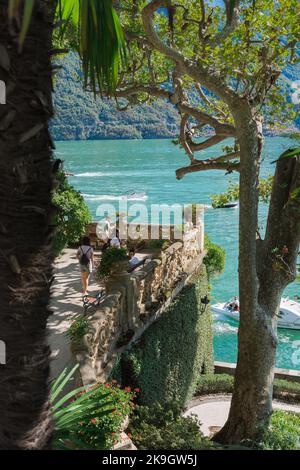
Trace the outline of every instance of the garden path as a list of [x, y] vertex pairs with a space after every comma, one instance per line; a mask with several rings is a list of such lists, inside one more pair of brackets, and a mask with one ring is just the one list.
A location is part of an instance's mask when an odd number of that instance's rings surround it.
[[[48, 343], [51, 349], [51, 367], [50, 371], [51, 379], [56, 378], [66, 366], [71, 367], [75, 365], [70, 348], [70, 342], [66, 333], [73, 320], [83, 313], [80, 275], [78, 262], [75, 249], [65, 249], [62, 256], [57, 259], [54, 266], [54, 270], [55, 280], [53, 284], [50, 304], [53, 314], [49, 317], [48, 324]], [[93, 278], [91, 278], [89, 293], [97, 292], [99, 288]]]
[[[227, 419], [229, 413], [231, 398], [231, 396], [223, 396], [199, 399], [198, 403], [193, 405], [185, 414], [185, 416], [195, 415], [199, 420], [201, 424], [200, 428], [205, 436], [209, 436], [214, 433], [224, 425]], [[273, 402], [273, 408], [283, 410], [285, 411], [300, 412], [300, 405], [289, 404], [275, 400]]]

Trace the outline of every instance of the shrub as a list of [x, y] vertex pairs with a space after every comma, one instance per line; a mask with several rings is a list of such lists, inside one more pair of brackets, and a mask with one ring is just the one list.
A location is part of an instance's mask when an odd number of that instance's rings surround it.
[[198, 377], [196, 390], [195, 395], [205, 395], [223, 393], [232, 393], [233, 389], [234, 377], [226, 374], [204, 374]]
[[97, 399], [100, 402], [106, 401], [106, 408], [111, 412], [100, 415], [93, 410], [82, 420], [79, 427], [75, 432], [79, 440], [84, 442], [94, 449], [111, 449], [119, 439], [122, 426], [126, 418], [132, 412], [134, 395], [129, 388], [122, 389], [116, 384], [108, 384], [97, 385], [95, 394], [93, 398]]
[[80, 192], [75, 190], [69, 183], [63, 172], [62, 172], [57, 176], [59, 184], [53, 196], [53, 204], [57, 207], [58, 212], [55, 218], [56, 234], [53, 247], [55, 255], [58, 256], [66, 246], [73, 245], [78, 242], [78, 239], [84, 234], [87, 224], [91, 222], [91, 215], [88, 207], [83, 197]]
[[[195, 393], [196, 396], [223, 393], [233, 393], [234, 376], [227, 374], [203, 374], [199, 376]], [[275, 379], [273, 386], [273, 394], [274, 398], [291, 403], [300, 403], [300, 383], [279, 379]]]
[[122, 385], [128, 385], [141, 388], [141, 392], [138, 403], [150, 406], [156, 402], [162, 403], [177, 400], [183, 406], [194, 393], [199, 375], [203, 373], [213, 373], [212, 328], [211, 312], [209, 308], [202, 312], [201, 298], [207, 294], [208, 287], [206, 269], [203, 265], [190, 283], [183, 289], [176, 299], [155, 323], [148, 328], [139, 341], [121, 355], [110, 376], [119, 380]]
[[127, 261], [129, 260], [127, 253], [125, 248], [121, 248], [111, 247], [104, 251], [102, 255], [101, 261], [98, 267], [97, 272], [97, 276], [101, 279], [102, 279], [110, 275], [113, 265], [120, 262]]
[[134, 394], [129, 389], [121, 390], [117, 384], [100, 384], [77, 388], [66, 394], [61, 397], [61, 393], [66, 385], [72, 377], [78, 366], [77, 364], [70, 372], [66, 369], [62, 372], [56, 381], [52, 384], [50, 398], [54, 425], [53, 448], [61, 450], [64, 449], [96, 449], [103, 450], [112, 448], [115, 442], [119, 439], [119, 435], [122, 430], [122, 425], [125, 419], [132, 411]]
[[269, 428], [265, 432], [261, 442], [254, 445], [256, 447], [266, 450], [300, 450], [300, 417], [298, 413], [294, 413], [277, 410], [273, 412]]
[[203, 436], [199, 428], [199, 421], [194, 417], [183, 417], [181, 414], [181, 407], [176, 402], [163, 405], [157, 403], [153, 404], [150, 408], [145, 406], [136, 406], [135, 415], [131, 418], [129, 430], [132, 434], [133, 441], [139, 450], [169, 450], [173, 449], [184, 450], [192, 450], [212, 448], [213, 446], [208, 439]]
[[227, 191], [223, 193], [216, 195], [210, 195], [211, 199], [213, 208], [224, 207], [224, 205], [238, 200], [239, 198], [239, 184], [232, 182], [230, 182]]
[[75, 341], [80, 339], [87, 333], [88, 329], [88, 321], [87, 319], [84, 315], [80, 315], [77, 319], [73, 321], [71, 325], [67, 331], [66, 334], [70, 339], [70, 340]]
[[300, 383], [293, 382], [285, 380], [279, 379], [275, 379], [274, 382], [274, 386], [273, 391], [274, 397], [291, 403], [300, 403]]
[[224, 270], [225, 264], [225, 250], [218, 245], [214, 243], [210, 240], [208, 235], [206, 233], [205, 238], [205, 249], [208, 251], [204, 259], [204, 263], [207, 269], [208, 274], [209, 278], [216, 275], [220, 274]]
[[159, 249], [163, 250], [169, 246], [170, 245], [170, 241], [169, 240], [159, 239], [154, 239], [149, 242], [149, 248], [152, 249]]

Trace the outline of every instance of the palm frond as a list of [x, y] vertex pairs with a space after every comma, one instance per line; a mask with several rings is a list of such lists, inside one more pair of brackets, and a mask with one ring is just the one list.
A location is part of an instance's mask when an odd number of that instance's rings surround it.
[[[112, 5], [112, 0], [59, 0], [57, 6], [56, 16], [60, 21], [60, 33], [62, 37], [66, 32], [66, 25], [71, 21], [78, 30], [78, 48], [82, 61], [82, 66], [85, 86], [90, 88], [94, 93], [104, 91], [111, 95], [116, 86], [120, 62], [125, 58], [125, 43], [122, 30], [118, 16]], [[8, 13], [9, 21], [17, 20], [21, 27], [18, 40], [19, 44], [19, 50], [21, 51], [28, 31], [34, 7], [35, 0], [9, 0], [8, 7]]]
[[66, 394], [61, 398], [58, 398], [63, 389], [73, 376], [78, 366], [77, 364], [72, 370], [64, 369], [58, 378], [52, 383], [50, 397], [52, 414], [54, 423], [54, 438], [53, 447], [56, 449], [65, 450], [74, 448], [79, 449], [86, 449], [90, 447], [84, 442], [80, 441], [77, 434], [80, 427], [80, 423], [88, 420], [92, 417], [100, 419], [112, 413], [114, 409], [114, 403], [110, 396], [110, 392], [103, 389], [103, 386], [94, 384], [87, 386], [77, 388]]
[[23, 45], [30, 23], [35, 0], [27, 0], [24, 2], [21, 0], [9, 0], [8, 7], [8, 16], [10, 24], [13, 20], [17, 20], [21, 27], [18, 39], [19, 52], [22, 50]]

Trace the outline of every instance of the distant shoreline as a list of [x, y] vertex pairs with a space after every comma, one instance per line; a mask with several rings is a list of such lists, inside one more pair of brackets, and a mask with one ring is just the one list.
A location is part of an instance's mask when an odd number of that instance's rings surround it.
[[[150, 140], [148, 141], [155, 140], [173, 140], [178, 136], [176, 135], [172, 136], [167, 136], [163, 137], [159, 136], [149, 137], [136, 138], [132, 137], [118, 137], [120, 136], [114, 137], [103, 137], [87, 139], [79, 139], [73, 137], [69, 138], [61, 139], [62, 138], [57, 139], [53, 135], [54, 142], [72, 142], [105, 141], [145, 141]], [[290, 131], [283, 133], [277, 132], [272, 133], [267, 131], [264, 133], [264, 137], [275, 137], [288, 138], [294, 133], [299, 132], [300, 135], [300, 129], [294, 129]], [[207, 139], [208, 134], [202, 137]]]

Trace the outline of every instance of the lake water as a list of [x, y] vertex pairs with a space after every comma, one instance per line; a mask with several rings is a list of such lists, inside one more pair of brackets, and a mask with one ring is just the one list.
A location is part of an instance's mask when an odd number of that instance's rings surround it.
[[[57, 142], [57, 156], [65, 162], [65, 170], [76, 175], [69, 178], [71, 184], [83, 193], [95, 220], [97, 208], [101, 203], [105, 202], [117, 205], [119, 197], [130, 192], [145, 192], [148, 198], [145, 204], [188, 204], [192, 203], [211, 204], [210, 195], [226, 190], [228, 181], [237, 181], [237, 175], [225, 176], [221, 171], [210, 171], [191, 174], [178, 181], [175, 177], [175, 170], [189, 163], [183, 151], [168, 140], [144, 140], [123, 141], [79, 141]], [[226, 301], [238, 293], [237, 269], [238, 263], [238, 217], [239, 213], [238, 209], [208, 209], [205, 213], [205, 229], [212, 240], [222, 246], [226, 251], [226, 267], [224, 273], [213, 281], [212, 301]], [[217, 317], [214, 324], [215, 335], [214, 340], [215, 359], [231, 362], [236, 362], [237, 332], [237, 323], [223, 317]], [[277, 367], [300, 369], [300, 361], [294, 360], [300, 354], [295, 354], [297, 343], [300, 339], [300, 331], [279, 330], [279, 344], [277, 358]], [[274, 137], [266, 139], [261, 176], [265, 177], [274, 173], [274, 165], [270, 163], [290, 146], [295, 146], [294, 142], [287, 138]], [[300, 295], [300, 283], [294, 283], [288, 287], [285, 294], [291, 296]], [[259, 211], [259, 225], [263, 228], [266, 218], [267, 206], [261, 203]], [[222, 154], [220, 146], [205, 151], [205, 156], [212, 157]]]

